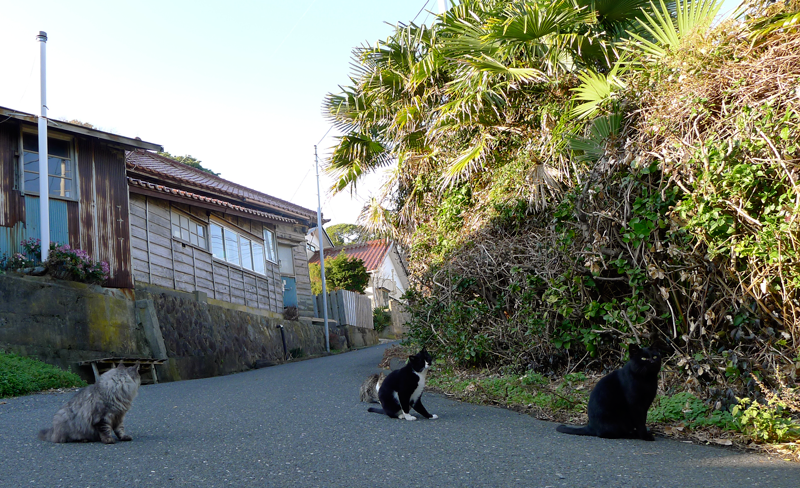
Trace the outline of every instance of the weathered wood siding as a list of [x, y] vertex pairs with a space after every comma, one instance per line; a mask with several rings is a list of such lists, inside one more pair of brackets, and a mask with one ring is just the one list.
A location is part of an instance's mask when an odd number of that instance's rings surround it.
[[[267, 261], [265, 275], [213, 258], [211, 252], [172, 237], [171, 230], [171, 212], [174, 208], [206, 224], [211, 222], [211, 216], [226, 223], [254, 240], [263, 234], [263, 229], [267, 224], [236, 216], [228, 216], [218, 213], [137, 193], [130, 193], [130, 219], [131, 251], [133, 263], [133, 275], [136, 282], [157, 285], [187, 292], [204, 291], [210, 298], [277, 312], [283, 312], [283, 286], [277, 264]], [[307, 307], [300, 310], [302, 316], [313, 317], [308, 269], [303, 245], [295, 246], [295, 262], [298, 286], [298, 299], [302, 293]], [[288, 226], [294, 239], [303, 239], [303, 235], [295, 232], [293, 226]], [[281, 234], [280, 224], [275, 232]]]
[[292, 251], [295, 271], [295, 275], [298, 305], [298, 310], [301, 317], [314, 317], [314, 299], [311, 289], [310, 277], [309, 273], [304, 229], [302, 227], [287, 224], [277, 225], [276, 236], [282, 244], [297, 243], [299, 240], [301, 243], [293, 246]]

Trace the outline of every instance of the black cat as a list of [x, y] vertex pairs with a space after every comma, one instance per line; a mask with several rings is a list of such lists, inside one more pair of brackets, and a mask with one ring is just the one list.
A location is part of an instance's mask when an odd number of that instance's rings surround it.
[[652, 434], [647, 431], [646, 424], [647, 412], [656, 395], [658, 383], [658, 376], [661, 366], [661, 354], [650, 348], [642, 348], [632, 344], [629, 348], [629, 361], [620, 369], [612, 372], [602, 378], [591, 392], [588, 405], [589, 424], [582, 427], [558, 426], [556, 430], [563, 433], [576, 435], [597, 436], [603, 438], [636, 438], [649, 441], [655, 440]]
[[417, 354], [409, 357], [407, 364], [401, 368], [390, 373], [384, 380], [379, 389], [378, 396], [382, 409], [370, 407], [368, 412], [382, 413], [394, 418], [409, 420], [416, 420], [416, 416], [410, 415], [410, 408], [414, 408], [419, 414], [429, 419], [438, 419], [437, 415], [430, 414], [422, 404], [421, 399], [425, 383], [427, 372], [432, 362], [432, 356], [424, 348]]

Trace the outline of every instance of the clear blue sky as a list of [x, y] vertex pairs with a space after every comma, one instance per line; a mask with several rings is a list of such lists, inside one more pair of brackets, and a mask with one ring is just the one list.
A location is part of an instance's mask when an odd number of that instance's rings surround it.
[[[0, 31], [0, 65], [5, 66], [0, 81], [0, 106], [39, 114], [39, 48], [36, 36], [40, 30], [47, 32], [47, 84], [49, 116], [89, 122], [101, 129], [157, 143], [173, 154], [191, 154], [224, 178], [312, 209], [317, 208], [313, 149], [330, 127], [320, 113], [325, 93], [339, 91], [338, 85], [348, 84], [350, 52], [356, 46], [387, 37], [393, 30], [387, 23], [413, 20], [427, 0], [313, 0], [294, 2], [273, 0], [217, 2], [161, 0], [118, 1], [62, 0], [0, 0], [3, 27]], [[348, 193], [332, 199], [323, 194], [323, 214], [334, 222], [354, 222], [368, 190], [362, 190], [354, 202]], [[331, 133], [319, 146], [321, 159], [334, 143]], [[433, 19], [424, 10], [416, 22]], [[437, 0], [429, 0], [428, 9], [437, 10]], [[323, 179], [323, 192], [330, 183]]]
[[[48, 104], [50, 117], [82, 120], [104, 130], [160, 144], [173, 155], [191, 154], [225, 178], [311, 209], [317, 209], [313, 149], [330, 127], [320, 113], [324, 95], [349, 82], [351, 48], [387, 37], [398, 21], [432, 22], [432, 17], [424, 9], [438, 12], [438, 0], [311, 0], [292, 2], [274, 0], [215, 2], [172, 0], [104, 1], [82, 0], [0, 0], [0, 64], [4, 67], [0, 82], [0, 106], [39, 114], [39, 44], [35, 38], [40, 30], [47, 32]], [[331, 182], [323, 176], [323, 214], [334, 223], [354, 223], [363, 202], [378, 186], [380, 175], [367, 180], [353, 200], [348, 193], [332, 198], [324, 193]], [[333, 132], [318, 145], [321, 160], [334, 143]], [[726, 0], [724, 10], [738, 2]]]

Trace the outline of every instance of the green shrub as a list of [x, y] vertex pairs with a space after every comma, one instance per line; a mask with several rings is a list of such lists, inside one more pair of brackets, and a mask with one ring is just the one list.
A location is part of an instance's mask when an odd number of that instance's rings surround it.
[[15, 354], [0, 352], [0, 398], [23, 395], [53, 388], [66, 388], [80, 386], [86, 386], [85, 382], [75, 374], [30, 358], [19, 356]]
[[373, 322], [374, 330], [379, 333], [387, 327], [391, 325], [391, 313], [384, 309], [379, 307], [373, 308]]

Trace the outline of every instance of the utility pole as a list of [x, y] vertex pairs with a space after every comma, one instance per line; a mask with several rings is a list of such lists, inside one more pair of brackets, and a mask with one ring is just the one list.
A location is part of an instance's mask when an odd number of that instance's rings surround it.
[[449, 8], [449, 4], [448, 0], [438, 0], [439, 13], [440, 15], [445, 13]]
[[329, 329], [327, 309], [327, 297], [325, 271], [324, 250], [324, 241], [322, 236], [321, 199], [319, 177], [318, 157], [317, 152], [317, 145], [314, 146], [315, 158], [315, 163], [318, 197], [317, 222], [317, 226], [319, 245], [320, 264], [322, 287], [323, 313], [324, 321], [324, 329], [326, 352], [330, 353], [329, 333]]

